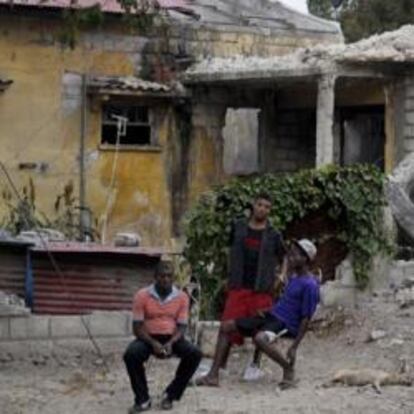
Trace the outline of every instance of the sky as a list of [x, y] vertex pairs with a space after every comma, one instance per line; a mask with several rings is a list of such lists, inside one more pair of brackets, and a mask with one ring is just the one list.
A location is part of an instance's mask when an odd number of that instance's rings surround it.
[[307, 9], [306, 0], [281, 0], [282, 3], [284, 3], [292, 8], [298, 9], [298, 10], [303, 12], [307, 12]]

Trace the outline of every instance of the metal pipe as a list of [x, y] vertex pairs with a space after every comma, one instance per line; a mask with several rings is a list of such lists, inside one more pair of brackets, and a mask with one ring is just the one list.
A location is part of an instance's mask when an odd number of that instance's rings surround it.
[[85, 224], [85, 218], [84, 216], [87, 209], [86, 202], [86, 187], [85, 164], [85, 146], [87, 123], [87, 75], [82, 73], [82, 81], [81, 86], [82, 90], [81, 115], [80, 147], [79, 148], [79, 198], [80, 208], [79, 223], [79, 227], [80, 239], [83, 241], [85, 238], [86, 231]]

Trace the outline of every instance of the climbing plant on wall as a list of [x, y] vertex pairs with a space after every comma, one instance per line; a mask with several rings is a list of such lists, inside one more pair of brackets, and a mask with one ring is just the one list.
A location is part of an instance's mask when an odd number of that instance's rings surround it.
[[346, 244], [352, 256], [355, 275], [360, 287], [367, 286], [372, 259], [376, 254], [388, 252], [390, 246], [383, 225], [383, 210], [385, 199], [383, 190], [384, 176], [376, 167], [369, 165], [359, 165], [344, 168], [332, 166], [317, 170], [304, 170], [294, 174], [284, 175], [266, 175], [243, 179], [236, 179], [202, 196], [187, 217], [186, 226], [187, 245], [185, 251], [185, 256], [191, 264], [194, 272], [201, 281], [203, 291], [202, 308], [205, 317], [216, 316], [218, 300], [225, 285], [229, 235], [233, 220], [247, 215], [252, 201], [257, 193], [265, 191], [270, 194], [273, 204], [270, 222], [283, 233], [287, 226], [296, 220], [304, 217], [309, 213], [323, 208], [338, 224], [337, 238]]

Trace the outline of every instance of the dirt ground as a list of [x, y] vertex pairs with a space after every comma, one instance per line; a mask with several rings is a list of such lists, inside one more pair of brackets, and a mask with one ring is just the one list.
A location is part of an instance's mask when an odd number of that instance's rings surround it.
[[[382, 413], [414, 414], [414, 387], [384, 386], [382, 394], [377, 394], [371, 386], [323, 388], [322, 384], [328, 380], [337, 369], [348, 368], [373, 368], [396, 372], [401, 360], [406, 360], [414, 376], [414, 307], [400, 310], [390, 294], [381, 294], [364, 300], [359, 308], [350, 312], [322, 310], [317, 328], [306, 337], [299, 351], [297, 367], [297, 375], [300, 380], [297, 388], [289, 391], [280, 391], [277, 385], [281, 375], [280, 369], [269, 361], [264, 361], [265, 378], [253, 383], [245, 383], [241, 379], [244, 368], [251, 357], [251, 352], [238, 352], [233, 354], [228, 371], [223, 374], [221, 387], [216, 389], [190, 387], [182, 401], [176, 405], [172, 413], [208, 413], [241, 414], [249, 413], [354, 414], [378, 414]], [[0, 346], [0, 414], [124, 414], [133, 401], [121, 357], [126, 341], [100, 341], [110, 372], [104, 375], [101, 361], [93, 353], [89, 344], [66, 341], [62, 343], [15, 344], [8, 347]], [[148, 366], [150, 388], [155, 402], [170, 379], [177, 362], [172, 360], [166, 362], [151, 360]], [[373, 330], [383, 330], [387, 336], [367, 343], [368, 337]], [[151, 412], [159, 412], [155, 406]]]

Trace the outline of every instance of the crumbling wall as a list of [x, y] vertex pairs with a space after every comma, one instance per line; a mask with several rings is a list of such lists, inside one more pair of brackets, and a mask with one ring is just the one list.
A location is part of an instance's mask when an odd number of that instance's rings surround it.
[[[55, 198], [69, 182], [73, 183], [77, 195], [79, 180], [79, 143], [81, 132], [82, 92], [81, 75], [139, 76], [162, 82], [176, 81], [179, 74], [195, 61], [212, 56], [222, 57], [259, 55], [272, 56], [286, 54], [298, 47], [341, 41], [339, 30], [317, 31], [308, 26], [302, 32], [290, 27], [282, 30], [263, 30], [261, 25], [244, 26], [243, 19], [240, 23], [221, 24], [214, 20], [207, 23], [185, 18], [176, 18], [164, 27], [133, 35], [121, 20], [107, 19], [102, 27], [81, 32], [75, 50], [63, 49], [58, 41], [61, 28], [60, 21], [43, 12], [22, 16], [16, 9], [13, 15], [5, 12], [0, 15], [0, 53], [3, 58], [0, 64], [0, 71], [15, 82], [0, 98], [0, 134], [5, 141], [3, 152], [6, 165], [18, 189], [33, 179], [36, 190], [38, 210], [52, 216]], [[160, 145], [156, 147], [124, 151], [120, 152], [113, 195], [107, 197], [114, 157], [114, 150], [101, 148], [101, 107], [88, 102], [85, 144], [86, 184], [87, 203], [98, 220], [104, 217], [108, 197], [110, 201], [107, 240], [111, 240], [117, 231], [138, 232], [142, 237], [144, 246], [162, 244], [178, 231], [177, 224], [192, 199], [222, 180], [222, 128], [226, 97], [218, 96], [207, 102], [190, 102], [194, 116], [190, 131], [184, 137], [183, 130], [187, 115], [169, 110], [178, 102], [166, 101], [156, 107], [155, 131]], [[42, 170], [19, 170], [20, 163], [46, 165]], [[175, 167], [170, 178], [171, 164]], [[4, 207], [0, 204], [0, 218]]]

